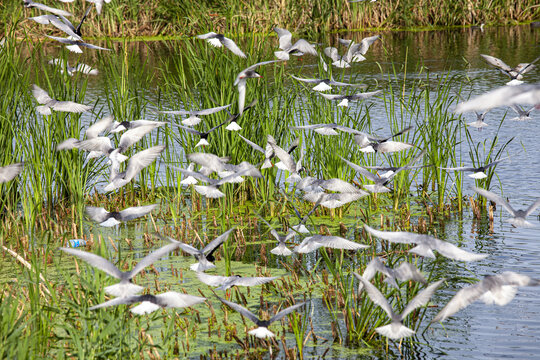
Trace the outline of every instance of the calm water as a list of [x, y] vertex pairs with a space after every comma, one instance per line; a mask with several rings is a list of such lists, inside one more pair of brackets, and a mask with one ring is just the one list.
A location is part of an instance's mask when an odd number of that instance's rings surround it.
[[[382, 33], [383, 43], [375, 43], [368, 54], [368, 60], [345, 72], [361, 78], [364, 83], [378, 83], [380, 88], [394, 80], [381, 75], [379, 65], [385, 73], [395, 64], [399, 72], [396, 77], [409, 79], [424, 78], [428, 68], [431, 79], [449, 74], [468, 77], [471, 81], [464, 83], [463, 95], [469, 93], [473, 96], [505, 84], [509, 79], [482, 61], [479, 54], [488, 54], [501, 58], [510, 66], [529, 61], [540, 55], [540, 30], [523, 26], [510, 28], [488, 28], [483, 32], [471, 29], [412, 33], [408, 32]], [[540, 350], [540, 288], [521, 288], [513, 302], [504, 307], [487, 306], [482, 303], [475, 303], [444, 322], [444, 328], [436, 323], [417, 337], [421, 345], [411, 349], [403, 349], [403, 356], [413, 358], [537, 358]], [[498, 207], [492, 229], [488, 221], [476, 221], [466, 209], [462, 218], [456, 217], [446, 223], [444, 237], [448, 239], [463, 238], [464, 246], [470, 250], [490, 254], [486, 260], [457, 267], [448, 266], [454, 273], [448, 276], [463, 275], [480, 277], [505, 271], [513, 271], [540, 278], [540, 221], [533, 216], [528, 219], [538, 226], [534, 229], [516, 229], [506, 222], [508, 215]], [[528, 207], [540, 194], [540, 149], [538, 138], [540, 131], [540, 111], [533, 113], [532, 120], [524, 122], [509, 121], [515, 116], [511, 109], [498, 108], [489, 113], [485, 120], [490, 126], [481, 131], [472, 130], [474, 142], [481, 142], [494, 136], [502, 119], [507, 115], [499, 134], [499, 145], [514, 138], [507, 151], [512, 157], [511, 161], [502, 162], [497, 168], [498, 180], [494, 179], [494, 191], [502, 191], [516, 208]], [[317, 334], [328, 337], [330, 319], [325, 307], [317, 298], [313, 304], [313, 319]], [[129, 44], [152, 64], [152, 58], [169, 56], [167, 48], [161, 42]], [[381, 128], [383, 134], [388, 125], [385, 119], [386, 113], [381, 101], [374, 100], [370, 113], [376, 123], [372, 124], [374, 129]], [[463, 284], [450, 281], [450, 286], [439, 290], [433, 299], [433, 303], [443, 306]], [[357, 350], [333, 346], [327, 357], [354, 359], [359, 355]], [[123, 226], [116, 230], [105, 230], [104, 237], [117, 237], [127, 231], [138, 239], [144, 228]], [[92, 79], [89, 85], [88, 99], [102, 97], [99, 79]], [[468, 144], [464, 143], [457, 148], [465, 165], [470, 164]], [[306, 357], [321, 355], [329, 345], [306, 349]], [[536, 70], [526, 75], [527, 82], [540, 82], [540, 71]], [[358, 40], [372, 33], [353, 33], [339, 36]], [[301, 73], [308, 78], [314, 75], [306, 66]], [[439, 309], [429, 309], [427, 319], [432, 318]], [[152, 119], [154, 109], [148, 108], [146, 118]], [[465, 114], [467, 122], [475, 120], [474, 114]], [[464, 176], [466, 185], [474, 185], [474, 180]], [[147, 96], [155, 99], [154, 89], [148, 89]], [[171, 110], [179, 107], [175, 104], [171, 104]], [[425, 330], [426, 322], [419, 332]], [[465, 192], [472, 196], [471, 190]]]

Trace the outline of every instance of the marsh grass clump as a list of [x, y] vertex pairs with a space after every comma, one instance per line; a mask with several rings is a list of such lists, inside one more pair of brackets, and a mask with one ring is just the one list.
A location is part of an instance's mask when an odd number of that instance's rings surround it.
[[[99, 16], [93, 10], [83, 26], [84, 36], [105, 37], [130, 37], [143, 36], [182, 37], [214, 31], [221, 33], [243, 34], [269, 32], [276, 24], [304, 33], [316, 33], [347, 29], [385, 28], [394, 29], [410, 29], [478, 25], [482, 23], [495, 25], [521, 23], [537, 19], [538, 11], [535, 0], [515, 2], [508, 0], [487, 1], [483, 0], [472, 2], [466, 0], [442, 1], [436, 6], [429, 2], [419, 2], [412, 0], [390, 3], [371, 4], [367, 2], [351, 3], [345, 0], [332, 0], [313, 3], [307, 0], [299, 0], [269, 3], [263, 0], [258, 0], [247, 3], [236, 0], [225, 3], [215, 2], [176, 1], [160, 0], [144, 5], [138, 0], [128, 0], [120, 3], [107, 3]], [[22, 18], [34, 16], [35, 11], [24, 9], [18, 0], [5, 0], [0, 7], [0, 15], [7, 29]], [[76, 19], [81, 18], [86, 9], [75, 4], [63, 4], [62, 8], [73, 13]], [[32, 31], [38, 32], [39, 26], [30, 24]]]

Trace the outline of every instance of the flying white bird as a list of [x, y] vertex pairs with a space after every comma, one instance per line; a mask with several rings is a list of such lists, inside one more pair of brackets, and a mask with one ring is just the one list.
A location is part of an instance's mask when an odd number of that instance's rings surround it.
[[218, 48], [224, 46], [236, 55], [242, 58], [248, 58], [245, 54], [237, 45], [234, 41], [228, 38], [221, 34], [218, 34], [214, 32], [210, 32], [205, 34], [195, 36], [198, 38], [206, 40], [213, 46]]
[[131, 271], [123, 272], [119, 270], [116, 266], [109, 261], [98, 255], [88, 252], [70, 248], [65, 248], [61, 247], [60, 250], [72, 255], [76, 256], [102, 271], [115, 278], [121, 281], [117, 284], [105, 287], [105, 292], [108, 294], [119, 297], [127, 296], [136, 294], [145, 289], [141, 286], [139, 286], [132, 283], [132, 279], [142, 270], [178, 247], [177, 243], [173, 243], [164, 246], [143, 258]]
[[92, 109], [92, 107], [70, 101], [62, 101], [56, 100], [51, 98], [47, 92], [39, 87], [33, 83], [32, 90], [32, 95], [36, 98], [37, 102], [42, 105], [36, 107], [36, 111], [43, 115], [52, 115], [52, 110], [76, 113], [80, 113], [88, 111]]
[[436, 316], [431, 322], [437, 322], [442, 321], [471, 304], [477, 300], [481, 300], [488, 305], [495, 304], [503, 306], [509, 303], [515, 296], [519, 287], [526, 286], [536, 286], [540, 285], [540, 280], [531, 278], [525, 275], [518, 274], [513, 272], [503, 272], [503, 274], [486, 276], [482, 280], [475, 284], [464, 288], [458, 291], [442, 310]]
[[135, 314], [140, 315], [151, 313], [161, 308], [179, 308], [190, 307], [205, 301], [206, 298], [171, 291], [162, 294], [154, 295], [149, 294], [141, 295], [132, 295], [123, 297], [115, 298], [103, 303], [90, 307], [89, 310], [93, 310], [106, 307], [115, 306], [122, 304], [126, 304], [129, 305], [134, 303], [141, 302], [141, 304], [130, 309], [131, 312]]
[[276, 336], [268, 328], [270, 324], [276, 321], [281, 319], [287, 315], [298, 309], [306, 304], [306, 301], [292, 306], [280, 311], [268, 320], [261, 320], [254, 314], [250, 311], [243, 307], [237, 304], [223, 299], [218, 297], [221, 302], [228, 306], [253, 322], [257, 325], [257, 328], [252, 330], [248, 331], [248, 334], [255, 336], [259, 338], [268, 338]]

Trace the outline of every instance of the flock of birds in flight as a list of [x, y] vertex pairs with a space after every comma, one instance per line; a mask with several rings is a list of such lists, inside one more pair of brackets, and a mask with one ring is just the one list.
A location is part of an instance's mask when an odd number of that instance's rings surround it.
[[[186, 156], [190, 162], [189, 169], [174, 168], [186, 175], [181, 184], [188, 186], [194, 185], [197, 192], [208, 198], [218, 198], [225, 195], [219, 189], [223, 184], [243, 182], [245, 177], [262, 178], [261, 170], [272, 166], [272, 160], [277, 157], [276, 167], [289, 173], [286, 181], [305, 193], [303, 199], [315, 204], [312, 211], [303, 218], [295, 208], [300, 223], [281, 235], [265, 220], [278, 244], [271, 252], [277, 256], [289, 256], [295, 253], [310, 253], [322, 247], [357, 251], [369, 247], [340, 237], [311, 234], [290, 251], [288, 243], [299, 234], [310, 233], [304, 223], [318, 206], [336, 208], [372, 193], [389, 192], [388, 185], [399, 172], [421, 167], [414, 164], [424, 157], [423, 151], [407, 165], [402, 167], [375, 166], [370, 169], [385, 172], [377, 174], [344, 158], [344, 163], [374, 183], [361, 189], [341, 179], [319, 179], [307, 176], [302, 178], [304, 150], [296, 139], [288, 148], [282, 148], [270, 134], [264, 147], [238, 135], [256, 151], [264, 155], [264, 160], [256, 166], [245, 161], [237, 165], [210, 153], [193, 153]], [[88, 158], [107, 157], [110, 165], [110, 179], [103, 191], [112, 191], [126, 185], [159, 156], [166, 146], [154, 146], [128, 157], [123, 154], [152, 130], [165, 125], [174, 125], [201, 138], [196, 147], [209, 145], [208, 136], [223, 125], [230, 131], [242, 130], [236, 120], [256, 103], [245, 106], [247, 79], [262, 77], [256, 70], [259, 66], [286, 61], [291, 56], [313, 55], [318, 57], [326, 66], [315, 45], [301, 38], [293, 44], [291, 32], [275, 27], [279, 40], [279, 50], [275, 52], [276, 59], [254, 64], [239, 72], [234, 82], [238, 92], [238, 114], [230, 114], [225, 122], [204, 132], [192, 128], [202, 122], [201, 117], [229, 109], [230, 104], [209, 109], [162, 111], [163, 114], [188, 116], [179, 124], [145, 120], [116, 122], [112, 116], [106, 116], [86, 129], [84, 139], [68, 139], [58, 145], [57, 150], [77, 149], [89, 152]], [[168, 237], [162, 237], [168, 244], [144, 257], [131, 271], [123, 272], [108, 260], [92, 253], [62, 246], [62, 251], [77, 257], [121, 281], [104, 289], [106, 293], [115, 297], [104, 303], [93, 306], [90, 310], [122, 304], [142, 303], [130, 310], [136, 314], [145, 314], [161, 308], [193, 306], [207, 299], [173, 291], [156, 295], [138, 295], [144, 288], [131, 281], [143, 269], [178, 248], [196, 258], [197, 262], [190, 266], [201, 282], [221, 290], [236, 286], [254, 286], [273, 281], [279, 277], [249, 277], [208, 275], [205, 271], [214, 268], [214, 254], [233, 232], [233, 227], [200, 249]], [[386, 312], [391, 320], [390, 324], [376, 328], [377, 333], [392, 339], [399, 339], [413, 335], [414, 331], [403, 325], [403, 319], [415, 309], [426, 305], [445, 278], [428, 285], [421, 272], [412, 264], [404, 262], [395, 268], [386, 267], [382, 258], [376, 257], [365, 267], [363, 274], [353, 273], [359, 283], [358, 292], [366, 291], [369, 298]], [[470, 125], [481, 128], [488, 125], [483, 122], [485, 111], [498, 106], [512, 106], [518, 114], [521, 121], [531, 113], [519, 108], [519, 104], [540, 105], [540, 84], [522, 85], [522, 76], [534, 68], [533, 62], [512, 68], [496, 57], [481, 55], [486, 61], [511, 78], [506, 86], [457, 105], [456, 112], [477, 111], [478, 120]], [[505, 305], [513, 299], [518, 287], [540, 285], [540, 281], [511, 271], [487, 276], [475, 284], [461, 288], [431, 322], [441, 322], [478, 299], [490, 304]], [[447, 258], [459, 261], [480, 261], [488, 255], [468, 252], [450, 243], [425, 234], [376, 230], [365, 224], [366, 233], [392, 243], [415, 245], [407, 251], [422, 257], [435, 258], [434, 251]], [[300, 131], [313, 131], [324, 136], [338, 136], [343, 132], [352, 136], [362, 152], [392, 153], [410, 149], [414, 145], [392, 140], [410, 129], [406, 129], [386, 137], [380, 137], [337, 124], [313, 124], [291, 127]], [[67, 38], [47, 36], [66, 45], [69, 51], [80, 53], [82, 47], [101, 50], [109, 50], [86, 42], [82, 39], [81, 26], [93, 7], [88, 9], [76, 28], [67, 18], [73, 14], [28, 0], [23, 5], [51, 13], [30, 18], [40, 24], [51, 24], [67, 34]], [[397, 281], [417, 281], [427, 285], [398, 315], [384, 295], [370, 281], [378, 272], [384, 275], [389, 285], [399, 288]], [[332, 60], [331, 65], [340, 68], [351, 67], [354, 62], [363, 61], [369, 48], [381, 36], [371, 36], [358, 43], [351, 40], [339, 40], [348, 50], [341, 56], [337, 48], [327, 47], [323, 52]], [[156, 204], [112, 212], [96, 207], [86, 207], [86, 215], [102, 226], [113, 226], [145, 215], [157, 208]], [[262, 338], [275, 336], [267, 326], [307, 304], [302, 302], [280, 311], [268, 320], [262, 320], [246, 308], [219, 297], [219, 300], [257, 325], [249, 334]], [[39, 105], [35, 111], [46, 116], [55, 111], [79, 113], [90, 111], [91, 107], [73, 102], [53, 99], [40, 87], [33, 85], [32, 92]], [[534, 226], [525, 219], [540, 205], [540, 198], [525, 210], [515, 210], [504, 198], [484, 189], [472, 187], [475, 192], [500, 205], [510, 213], [509, 223], [517, 227]], [[246, 54], [230, 38], [211, 32], [197, 37], [216, 47], [225, 47], [238, 57], [247, 58]], [[313, 90], [320, 92], [331, 90], [333, 86], [361, 87], [361, 85], [339, 82], [332, 79], [311, 79], [291, 76], [296, 80], [314, 85]], [[329, 100], [340, 101], [338, 106], [347, 106], [350, 101], [362, 100], [380, 94], [381, 90], [351, 95], [320, 94]], [[72, 67], [57, 58], [49, 63], [72, 75], [75, 71], [97, 76], [98, 70], [83, 64]], [[23, 162], [0, 168], [0, 182], [12, 181], [23, 169]], [[483, 171], [505, 159], [501, 159], [481, 167], [443, 168], [447, 170], [471, 172], [470, 178], [481, 179], [487, 175]], [[104, 133], [115, 134], [123, 132], [116, 147]], [[86, 0], [94, 3], [99, 15], [104, 0]], [[126, 160], [125, 171], [119, 171]], [[301, 152], [295, 160], [294, 152]], [[207, 185], [195, 185], [200, 181]], [[215, 172], [218, 178], [210, 177]]]

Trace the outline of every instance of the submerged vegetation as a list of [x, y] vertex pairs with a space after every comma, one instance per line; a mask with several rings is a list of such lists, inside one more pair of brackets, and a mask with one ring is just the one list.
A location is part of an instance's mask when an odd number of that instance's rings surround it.
[[[263, 171], [264, 178], [224, 186], [225, 198], [210, 200], [179, 184], [182, 175], [166, 164], [188, 167], [186, 155], [196, 151], [197, 137], [170, 125], [158, 128], [126, 155], [159, 143], [167, 146], [158, 163], [153, 163], [134, 181], [119, 190], [104, 195], [102, 188], [108, 171], [104, 159], [89, 159], [78, 150], [58, 152], [55, 146], [69, 137], [79, 138], [87, 125], [110, 113], [125, 122], [144, 118], [179, 123], [181, 119], [164, 116], [157, 111], [231, 104], [231, 112], [237, 113], [237, 94], [231, 87], [236, 75], [248, 63], [196, 40], [166, 43], [168, 56], [152, 62], [125, 44], [110, 44], [118, 53], [96, 53], [90, 58], [101, 73], [97, 79], [78, 74], [72, 78], [47, 65], [50, 55], [41, 45], [16, 41], [17, 32], [10, 32], [0, 57], [0, 107], [2, 164], [24, 160], [26, 168], [17, 180], [0, 186], [1, 202], [0, 227], [3, 263], [18, 271], [0, 277], [0, 358], [171, 358], [175, 357], [238, 358], [260, 358], [270, 352], [284, 358], [303, 358], [308, 343], [317, 355], [325, 355], [335, 342], [361, 348], [372, 354], [401, 352], [397, 345], [388, 349], [374, 328], [389, 323], [385, 313], [363, 294], [359, 294], [353, 272], [361, 273], [374, 255], [383, 256], [390, 267], [405, 260], [419, 267], [429, 282], [442, 278], [442, 268], [461, 266], [444, 260], [426, 261], [404, 250], [404, 246], [374, 241], [359, 224], [368, 222], [387, 229], [404, 228], [423, 233], [440, 230], [439, 221], [461, 212], [468, 203], [463, 196], [462, 174], [445, 171], [440, 168], [472, 162], [476, 166], [502, 157], [507, 143], [500, 144], [497, 137], [480, 145], [475, 144], [461, 117], [451, 112], [465, 79], [450, 73], [432, 75], [418, 63], [413, 79], [408, 79], [408, 64], [393, 64], [378, 75], [385, 93], [374, 100], [384, 103], [384, 112], [375, 123], [371, 99], [343, 109], [293, 82], [282, 63], [265, 70], [265, 86], [248, 85], [250, 99], [259, 101], [239, 119], [243, 136], [262, 146], [270, 133], [283, 148], [299, 136], [301, 147], [309, 150], [304, 161], [307, 175], [324, 178], [336, 177], [359, 185], [367, 182], [341, 161], [340, 155], [358, 164], [374, 165], [376, 160], [402, 167], [426, 149], [421, 168], [397, 175], [390, 194], [373, 194], [341, 209], [317, 209], [307, 223], [314, 233], [340, 235], [371, 246], [362, 253], [325, 249], [314, 255], [301, 255], [283, 260], [270, 253], [269, 229], [259, 224], [258, 213], [283, 230], [296, 223], [293, 206], [304, 216], [313, 206], [298, 200], [296, 188], [283, 186], [284, 174], [273, 167]], [[89, 307], [106, 300], [102, 285], [111, 281], [102, 273], [55, 250], [73, 238], [85, 239], [87, 249], [113, 260], [121, 269], [129, 269], [140, 257], [161, 244], [153, 231], [198, 246], [236, 224], [234, 235], [216, 256], [219, 274], [284, 276], [255, 290], [228, 290], [230, 298], [265, 317], [300, 301], [322, 302], [331, 320], [326, 329], [315, 328], [309, 315], [314, 305], [275, 324], [275, 339], [261, 340], [248, 336], [249, 321], [218, 303], [213, 289], [200, 290], [193, 272], [188, 271], [188, 261], [178, 250], [141, 273], [137, 281], [156, 293], [174, 289], [207, 297], [205, 304], [180, 311], [161, 311], [145, 317], [133, 316], [124, 305], [104, 311], [88, 311]], [[139, 3], [114, 1], [105, 7], [103, 18], [95, 28], [95, 35], [140, 33], [140, 27], [151, 26], [147, 34], [165, 34], [186, 25], [180, 34], [195, 33], [208, 29], [242, 32], [255, 28], [267, 30], [269, 14], [284, 11], [255, 2], [242, 11], [261, 11], [261, 15], [237, 13], [243, 2], [216, 9], [205, 4], [196, 10], [184, 2], [154, 2], [142, 11], [140, 23], [116, 22]], [[286, 4], [288, 15], [309, 22], [296, 25], [279, 16], [284, 25], [304, 29], [330, 30], [342, 27], [391, 26], [466, 24], [492, 20], [490, 12], [479, 11], [476, 19], [464, 14], [448, 19], [424, 13], [423, 3], [414, 6], [413, 19], [353, 15], [352, 9], [391, 6], [328, 1], [309, 6], [313, 14], [304, 14], [304, 4]], [[294, 132], [289, 126], [314, 123], [336, 123], [369, 132], [394, 133], [409, 126], [414, 128], [397, 139], [416, 146], [400, 155], [365, 154], [356, 150], [352, 135], [329, 139], [313, 132]], [[113, 209], [160, 202], [160, 211], [152, 214], [148, 222], [105, 233], [84, 220], [84, 205], [97, 205]], [[261, 163], [263, 155], [253, 151], [238, 135], [220, 128], [209, 136], [210, 150], [220, 156], [231, 156], [231, 163]], [[68, 99], [93, 106], [93, 115], [66, 114], [38, 115], [29, 86], [39, 84], [55, 99]], [[409, 280], [394, 290], [377, 275], [375, 285], [391, 295], [392, 303], [399, 312], [422, 288]], [[243, 45], [253, 55], [248, 60], [251, 64], [271, 57], [271, 53], [256, 36], [247, 36]], [[524, 21], [528, 2], [513, 4], [513, 12], [499, 14], [506, 2], [488, 2], [501, 19]], [[413, 312], [404, 323], [416, 332], [426, 326], [427, 307]], [[336, 79], [373, 86], [356, 73], [333, 71]], [[227, 119], [226, 112], [206, 116], [203, 125], [209, 129]], [[496, 168], [492, 167], [479, 185], [489, 189]], [[468, 145], [470, 158], [461, 158], [454, 148]], [[307, 65], [290, 61], [292, 70], [305, 73]], [[1, 10], [21, 14], [10, 2], [3, 3]], [[407, 340], [402, 346], [415, 347], [415, 340]], [[212, 24], [203, 22], [216, 11]], [[256, 267], [242, 262], [256, 260]]]
[[[435, 7], [432, 1], [407, 0], [403, 1], [386, 1], [350, 3], [346, 0], [311, 1], [307, 0], [269, 1], [262, 0], [250, 1], [183, 1], [157, 0], [149, 3], [138, 0], [124, 0], [104, 4], [102, 14], [98, 17], [94, 15], [85, 23], [84, 32], [87, 36], [110, 37], [114, 38], [147, 36], [178, 37], [190, 36], [210, 31], [232, 34], [267, 33], [276, 25], [301, 33], [314, 33], [347, 29], [410, 29], [478, 25], [482, 24], [493, 25], [514, 24], [537, 20], [540, 14], [540, 10], [536, 0], [490, 0], [451, 0], [439, 1]], [[0, 36], [19, 21], [32, 22], [26, 19], [30, 11], [23, 8], [20, 0], [4, 0], [0, 5], [0, 17], [5, 27], [0, 30]], [[65, 9], [73, 13], [78, 20], [86, 10], [77, 3], [65, 4]], [[30, 23], [30, 35], [42, 30]], [[19, 28], [16, 35], [21, 35]]]

